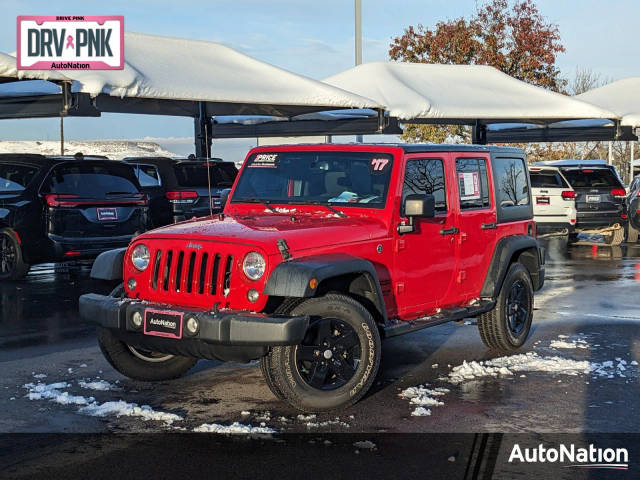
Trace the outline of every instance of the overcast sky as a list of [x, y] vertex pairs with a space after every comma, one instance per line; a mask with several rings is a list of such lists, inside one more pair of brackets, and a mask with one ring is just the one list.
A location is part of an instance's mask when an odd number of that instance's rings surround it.
[[[122, 14], [125, 18], [125, 30], [220, 42], [259, 59], [304, 75], [320, 79], [349, 68], [354, 63], [353, 0], [324, 0], [317, 2], [294, 0], [222, 0], [194, 1], [172, 0], [151, 1], [139, 0], [92, 2], [77, 0], [42, 1], [16, 0], [0, 0], [0, 51], [10, 52], [15, 50], [16, 16], [22, 14], [56, 14], [75, 15]], [[539, 9], [550, 20], [558, 24], [567, 52], [559, 57], [559, 66], [566, 77], [571, 79], [577, 67], [585, 67], [613, 79], [640, 75], [638, 52], [637, 28], [640, 17], [640, 2], [631, 0], [538, 0]], [[390, 39], [401, 33], [406, 26], [418, 24], [431, 25], [438, 21], [469, 15], [474, 11], [476, 2], [472, 0], [363, 0], [363, 62], [386, 60]], [[70, 139], [167, 137], [187, 137], [193, 134], [193, 122], [186, 119], [111, 114], [98, 119], [68, 119], [65, 123], [65, 136]], [[58, 135], [58, 120], [2, 120], [0, 124], [0, 139], [56, 139]]]

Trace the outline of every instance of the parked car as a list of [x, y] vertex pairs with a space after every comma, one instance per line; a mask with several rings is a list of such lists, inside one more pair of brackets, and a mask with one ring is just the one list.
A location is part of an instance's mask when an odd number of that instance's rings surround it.
[[92, 277], [125, 282], [109, 296], [89, 294], [80, 297], [81, 318], [98, 326], [98, 339], [107, 360], [125, 376], [150, 382], [180, 377], [201, 358], [245, 362], [260, 359], [264, 380], [278, 398], [303, 411], [331, 410], [355, 403], [370, 389], [381, 361], [381, 339], [468, 317], [478, 317], [480, 337], [489, 348], [514, 352], [527, 341], [532, 321], [534, 292], [544, 283], [544, 253], [536, 241], [527, 164], [523, 151], [517, 148], [451, 145], [325, 145], [264, 146], [250, 151], [221, 216], [163, 227], [141, 235], [125, 250], [106, 252], [94, 261]]
[[[163, 157], [130, 157], [123, 160], [133, 166], [143, 190], [150, 198], [151, 220], [154, 228], [222, 211], [224, 203], [238, 172], [234, 162], [225, 162], [218, 158], [206, 159], [189, 158], [185, 159], [175, 159]], [[211, 197], [209, 197], [209, 179], [211, 184]]]
[[628, 221], [626, 205], [626, 190], [615, 168], [602, 160], [561, 160], [536, 163], [535, 166], [557, 166], [576, 194], [577, 221], [574, 231], [569, 238], [574, 240], [578, 232], [603, 232], [606, 243], [613, 245], [617, 245], [623, 242]]
[[629, 219], [628, 234], [627, 238], [628, 242], [635, 243], [638, 241], [638, 232], [640, 229], [640, 175], [637, 175], [632, 181], [630, 185], [626, 203]]
[[147, 202], [131, 167], [121, 162], [101, 158], [76, 156], [48, 156], [24, 154], [0, 154], [0, 280], [17, 279], [26, 274], [30, 264], [95, 257], [106, 250], [126, 246], [134, 236], [147, 229]]
[[569, 234], [575, 229], [577, 212], [575, 200], [577, 195], [557, 167], [543, 167], [533, 166], [529, 168], [532, 191], [534, 218], [538, 233], [546, 233], [565, 232]]

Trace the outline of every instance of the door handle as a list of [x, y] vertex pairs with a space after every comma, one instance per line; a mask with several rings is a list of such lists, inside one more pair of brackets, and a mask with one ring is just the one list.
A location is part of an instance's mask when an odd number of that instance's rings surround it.
[[482, 229], [485, 230], [492, 229], [496, 229], [497, 227], [497, 225], [494, 221], [493, 223], [483, 224], [481, 226]]
[[445, 235], [454, 235], [459, 233], [459, 229], [457, 227], [454, 227], [446, 229], [441, 229], [439, 233], [444, 236]]

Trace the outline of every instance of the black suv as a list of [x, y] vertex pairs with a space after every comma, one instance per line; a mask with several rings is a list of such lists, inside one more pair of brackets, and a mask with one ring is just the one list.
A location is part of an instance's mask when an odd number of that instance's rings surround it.
[[603, 160], [561, 160], [557, 161], [542, 162], [535, 164], [558, 167], [576, 193], [576, 208], [577, 212], [576, 233], [580, 231], [598, 229], [620, 225], [621, 237], [613, 236], [612, 242], [617, 243], [623, 239], [628, 220], [626, 204], [626, 190], [614, 166], [609, 165]]
[[[178, 159], [163, 157], [128, 157], [123, 160], [132, 165], [144, 192], [149, 196], [151, 221], [154, 228], [193, 218], [221, 212], [231, 187], [239, 171], [233, 162], [225, 162], [218, 158], [205, 159], [197, 158]], [[209, 197], [209, 180], [211, 188], [211, 197]]]
[[94, 257], [106, 250], [127, 246], [134, 236], [146, 230], [148, 225], [148, 201], [141, 189], [132, 168], [124, 163], [97, 157], [69, 156], [45, 156], [33, 154], [0, 154], [0, 280], [17, 279], [26, 274], [30, 264]]

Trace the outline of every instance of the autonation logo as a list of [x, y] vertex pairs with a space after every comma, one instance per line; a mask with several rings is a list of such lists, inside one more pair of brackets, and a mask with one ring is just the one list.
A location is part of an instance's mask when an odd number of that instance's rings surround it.
[[508, 461], [511, 463], [518, 461], [522, 463], [553, 463], [568, 464], [562, 467], [590, 468], [595, 469], [605, 469], [628, 470], [628, 452], [626, 448], [598, 448], [591, 444], [586, 448], [577, 448], [572, 444], [568, 445], [561, 444], [556, 448], [548, 448], [541, 444], [534, 448], [521, 448], [519, 444], [514, 444]]

